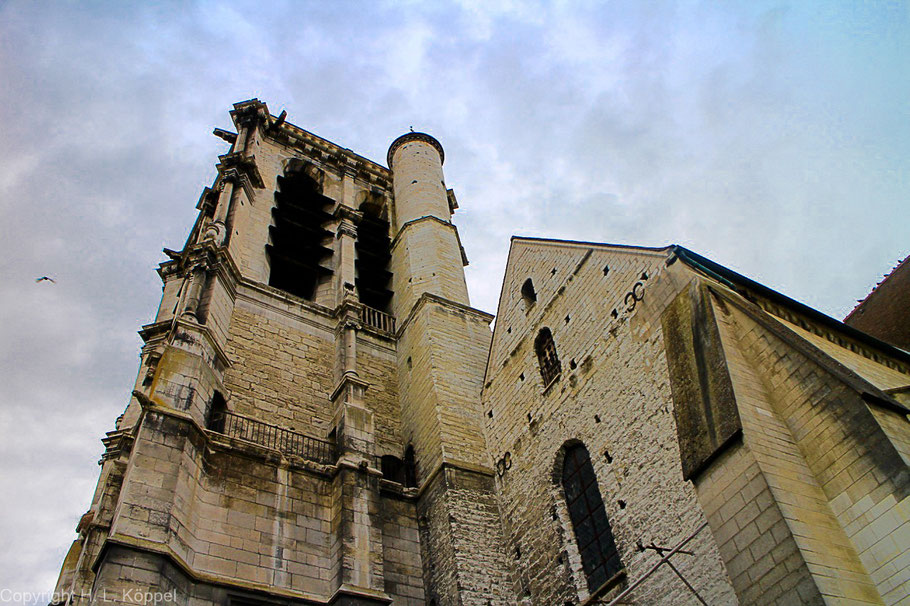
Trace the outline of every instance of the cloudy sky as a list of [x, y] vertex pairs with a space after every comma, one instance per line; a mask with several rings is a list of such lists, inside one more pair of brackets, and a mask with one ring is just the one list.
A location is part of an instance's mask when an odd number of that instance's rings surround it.
[[[200, 191], [214, 179], [216, 157], [227, 145], [210, 134], [213, 127], [231, 128], [228, 112], [233, 102], [258, 97], [299, 126], [382, 163], [389, 143], [412, 125], [437, 137], [447, 150], [446, 177], [461, 203], [456, 218], [470, 260], [469, 285], [475, 306], [494, 312], [510, 234], [650, 245], [679, 243], [840, 319], [910, 248], [910, 9], [906, 2], [522, 2], [478, 0], [455, 2], [48, 2], [5, 0], [0, 5], [0, 328], [0, 588], [35, 591], [51, 589], [78, 518], [88, 507], [102, 449], [99, 440], [125, 406], [138, 364], [139, 326], [150, 321], [161, 292], [155, 269], [163, 247], [181, 248], [190, 227]], [[57, 284], [34, 280], [48, 274]]]

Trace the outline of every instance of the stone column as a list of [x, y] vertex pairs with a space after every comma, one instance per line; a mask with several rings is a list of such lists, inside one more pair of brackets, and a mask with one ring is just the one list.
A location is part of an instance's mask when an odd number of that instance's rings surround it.
[[356, 342], [361, 306], [353, 300], [352, 292], [341, 306], [337, 342], [340, 349], [340, 380], [331, 397], [335, 410], [335, 431], [338, 456], [338, 474], [335, 479], [336, 512], [333, 521], [336, 545], [335, 555], [339, 560], [336, 594], [331, 603], [336, 606], [346, 605], [359, 606], [386, 604], [390, 601], [384, 590], [382, 529], [379, 511], [379, 481], [382, 472], [373, 466], [375, 451], [375, 430], [373, 414], [365, 404], [364, 399], [368, 384], [359, 378], [356, 365]]
[[356, 250], [357, 226], [363, 214], [343, 205], [338, 205], [335, 215], [341, 219], [336, 236], [339, 242], [338, 257], [338, 282], [339, 290], [337, 294], [338, 304], [347, 301], [356, 301]]
[[202, 323], [199, 312], [203, 289], [205, 285], [206, 277], [206, 268], [201, 263], [193, 267], [188, 271], [187, 280], [187, 294], [185, 300], [184, 308], [182, 312], [182, 316], [189, 316], [197, 322]]

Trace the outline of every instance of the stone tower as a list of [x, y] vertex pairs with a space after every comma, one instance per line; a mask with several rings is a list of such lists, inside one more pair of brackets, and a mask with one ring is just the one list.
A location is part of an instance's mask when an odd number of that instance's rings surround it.
[[254, 100], [235, 104], [231, 115], [237, 132], [214, 131], [231, 146], [219, 159], [216, 182], [200, 196], [198, 218], [182, 251], [164, 250], [170, 259], [159, 266], [164, 292], [155, 320], [142, 328], [141, 366], [130, 403], [106, 437], [97, 489], [61, 571], [56, 592], [73, 596], [73, 603], [135, 602], [134, 596], [156, 591], [181, 604], [238, 604], [281, 603], [343, 605], [495, 605], [511, 603], [493, 478], [480, 424], [480, 395], [493, 317], [470, 307], [462, 268], [466, 261], [451, 215], [458, 204], [443, 180], [443, 147], [430, 135], [410, 132], [391, 143], [386, 168], [271, 115], [264, 103]]

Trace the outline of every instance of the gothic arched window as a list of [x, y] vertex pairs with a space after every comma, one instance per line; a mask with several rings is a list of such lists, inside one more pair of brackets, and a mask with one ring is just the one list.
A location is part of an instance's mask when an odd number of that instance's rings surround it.
[[578, 444], [566, 449], [563, 466], [562, 483], [569, 513], [588, 586], [592, 593], [622, 570], [622, 566], [588, 452], [584, 445]]
[[558, 357], [555, 344], [550, 329], [544, 326], [540, 331], [535, 341], [535, 349], [540, 367], [540, 371], [544, 386], [548, 386], [561, 372], [561, 364]]
[[269, 228], [270, 243], [266, 245], [270, 266], [269, 285], [305, 299], [312, 300], [320, 283], [326, 282], [333, 272], [331, 261], [333, 232], [328, 228], [333, 219], [331, 212], [334, 201], [322, 194], [322, 187], [317, 179], [307, 174], [305, 167], [297, 166], [277, 178], [278, 189], [275, 193], [275, 205], [272, 209], [272, 224]]

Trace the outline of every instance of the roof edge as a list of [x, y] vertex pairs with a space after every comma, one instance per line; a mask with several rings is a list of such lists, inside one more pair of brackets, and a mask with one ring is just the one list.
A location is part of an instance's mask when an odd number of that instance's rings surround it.
[[658, 252], [670, 252], [678, 245], [670, 244], [658, 247], [650, 247], [634, 245], [572, 240], [546, 238], [512, 235], [510, 239], [512, 243], [521, 241], [542, 243], [546, 244], [567, 245], [587, 246], [603, 248], [616, 248], [641, 251]]
[[755, 292], [770, 300], [793, 309], [824, 326], [839, 331], [853, 339], [875, 348], [910, 365], [910, 352], [905, 351], [846, 324], [813, 308], [727, 268], [680, 245], [670, 246], [677, 258], [690, 267], [715, 279], [736, 290], [736, 286]]

